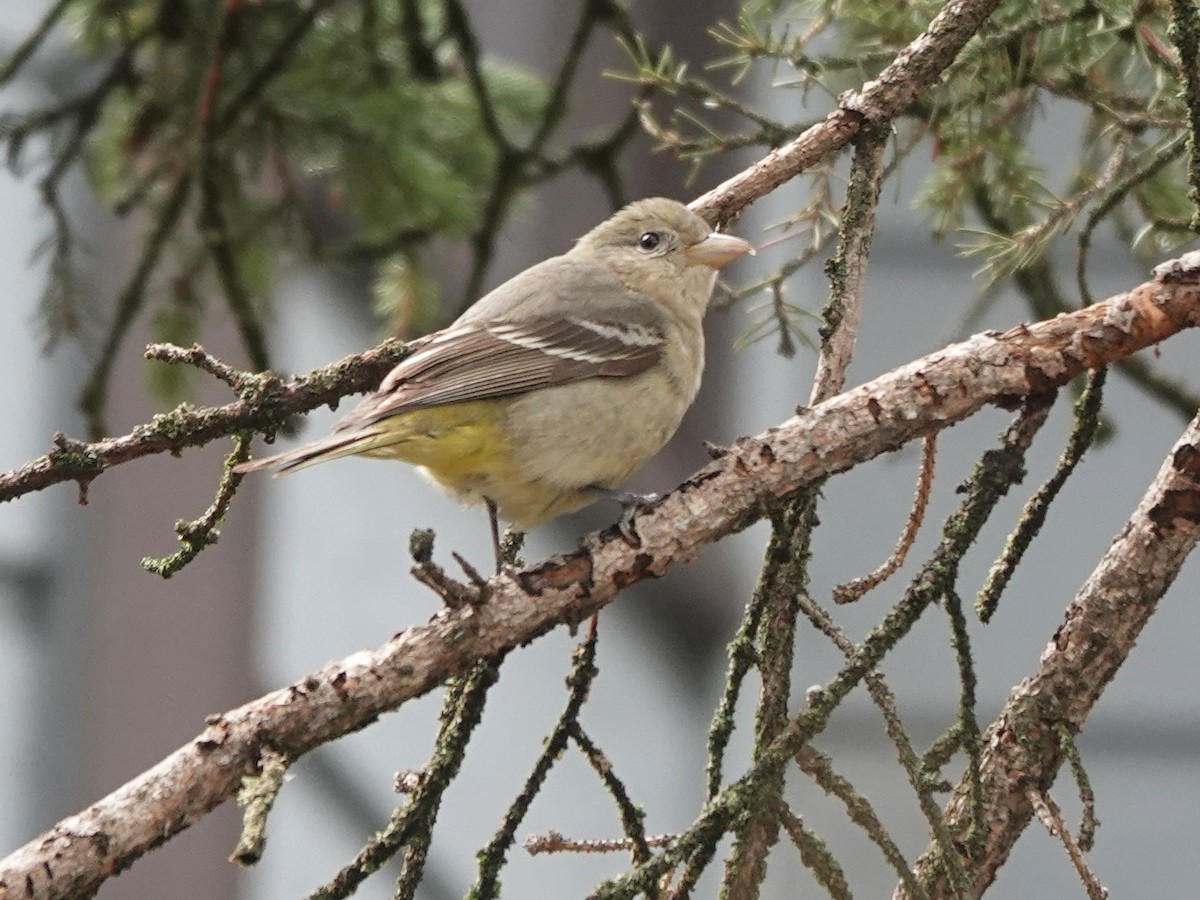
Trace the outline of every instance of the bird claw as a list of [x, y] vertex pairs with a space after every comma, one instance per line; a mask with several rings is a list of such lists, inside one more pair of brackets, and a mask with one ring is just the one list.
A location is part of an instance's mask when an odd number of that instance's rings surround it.
[[611, 498], [622, 504], [622, 514], [617, 523], [617, 528], [619, 533], [631, 547], [637, 548], [641, 546], [642, 542], [635, 527], [634, 518], [638, 512], [647, 511], [661, 501], [663, 495], [657, 493], [639, 494], [626, 492], [611, 495]]

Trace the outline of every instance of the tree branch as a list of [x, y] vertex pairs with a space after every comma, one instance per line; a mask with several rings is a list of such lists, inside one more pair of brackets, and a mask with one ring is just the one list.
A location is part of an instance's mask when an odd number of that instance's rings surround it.
[[737, 217], [745, 207], [815, 163], [832, 155], [852, 141], [865, 125], [885, 126], [908, 107], [921, 93], [935, 86], [942, 74], [999, 4], [999, 0], [950, 0], [921, 35], [905, 48], [880, 74], [856, 93], [849, 93], [841, 98], [839, 108], [788, 144], [773, 151], [759, 161], [694, 201], [690, 208], [711, 222], [723, 224]]
[[[1137, 638], [1200, 536], [1200, 416], [1196, 417], [1172, 450], [1142, 501], [1066, 611], [1064, 622], [1044, 651], [1038, 672], [1014, 688], [1000, 716], [987, 731], [979, 774], [979, 787], [988, 823], [979, 853], [968, 862], [974, 879], [972, 896], [980, 896], [986, 890], [1034, 813], [1029, 791], [1047, 794], [1065, 757], [1059, 729], [1078, 734], [1099, 696], [1127, 658]], [[945, 812], [948, 825], [960, 838], [970, 829], [972, 800], [969, 785], [961, 781]], [[932, 897], [956, 896], [926, 851], [915, 869]], [[909, 896], [899, 888], [896, 897]]]
[[[83, 488], [109, 468], [136, 459], [165, 452], [174, 453], [248, 430], [275, 432], [291, 414], [307, 412], [324, 405], [335, 407], [343, 396], [375, 389], [388, 370], [410, 353], [405, 345], [391, 340], [375, 348], [349, 357], [284, 384], [274, 374], [231, 374], [226, 366], [220, 379], [238, 385], [245, 398], [224, 406], [196, 409], [185, 403], [124, 435], [88, 443], [69, 440], [61, 435], [56, 439], [57, 449], [18, 468], [0, 475], [0, 504], [59, 483], [76, 480]], [[206, 354], [180, 350], [173, 354], [158, 344], [147, 348], [147, 357], [173, 362], [203, 358]]]
[[[1095, 306], [1000, 334], [984, 333], [918, 360], [796, 415], [773, 430], [743, 440], [635, 520], [641, 543], [633, 547], [613, 528], [584, 537], [579, 550], [491, 579], [486, 603], [439, 612], [429, 623], [406, 630], [377, 649], [354, 654], [280, 690], [210, 720], [204, 732], [151, 769], [0, 861], [0, 889], [17, 888], [33, 899], [84, 895], [236, 793], [243, 775], [253, 774], [266, 746], [294, 760], [315, 747], [357, 730], [474, 665], [529, 642], [561, 624], [576, 625], [613, 600], [623, 588], [696, 557], [701, 548], [760, 519], [778, 498], [962, 420], [988, 404], [1009, 405], [1017, 398], [1057, 388], [1086, 370], [1140, 350], [1200, 322], [1200, 253], [1156, 268], [1156, 278]], [[1055, 671], [1038, 675], [1036, 696], [1061, 708], [1060, 718], [1079, 723], [1123, 656], [1115, 641], [1082, 652], [1072, 643], [1089, 634], [1108, 636], [1129, 617], [1149, 615], [1153, 587], [1140, 575], [1119, 591], [1107, 581], [1122, 572], [1102, 566], [1087, 603], [1073, 607], [1052, 655]], [[1141, 530], [1121, 536], [1123, 542], [1140, 541], [1139, 552], [1181, 563], [1185, 544], [1173, 539], [1186, 531], [1194, 542], [1200, 513], [1194, 481], [1199, 464], [1194, 429], [1192, 443], [1175, 454], [1165, 472], [1177, 476], [1143, 504]], [[1035, 772], [1045, 765], [1014, 742], [1020, 728], [992, 730], [983, 770], [988, 793], [1008, 784], [995, 773], [1015, 760]], [[313, 388], [292, 386], [290, 395], [310, 402]], [[1027, 703], [1009, 716], [1046, 714]], [[1093, 605], [1103, 612], [1106, 625], [1086, 620]], [[1055, 748], [1044, 758], [1059, 759]]]

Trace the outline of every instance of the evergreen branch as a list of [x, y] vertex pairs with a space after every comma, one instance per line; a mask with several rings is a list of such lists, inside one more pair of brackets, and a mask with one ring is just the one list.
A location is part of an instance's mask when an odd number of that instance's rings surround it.
[[13, 52], [0, 68], [0, 87], [10, 81], [41, 46], [50, 32], [58, 23], [74, 0], [58, 0], [55, 4], [47, 10], [34, 29]]
[[1076, 268], [1076, 278], [1082, 304], [1093, 302], [1086, 274], [1092, 236], [1099, 224], [1105, 220], [1129, 194], [1145, 183], [1182, 154], [1189, 145], [1183, 135], [1177, 135], [1161, 145], [1146, 151], [1136, 165], [1122, 177], [1107, 185], [1098, 201], [1090, 211], [1077, 239]]
[[[742, 441], [656, 505], [631, 517], [641, 545], [634, 547], [615, 530], [582, 538], [580, 550], [491, 578], [487, 603], [439, 613], [429, 623], [409, 628], [375, 651], [362, 651], [263, 698], [211, 719], [207, 730], [145, 773], [0, 861], [0, 886], [18, 884], [44, 896], [83, 896], [235, 794], [242, 775], [255, 770], [264, 743], [295, 760], [315, 747], [363, 727], [384, 713], [564, 624], [581, 622], [640, 580], [656, 577], [715, 541], [749, 526], [782, 497], [958, 422], [985, 406], [1048, 391], [1080, 375], [1200, 323], [1200, 254], [1157, 268], [1155, 279], [1101, 304], [999, 334], [987, 333], [939, 351], [813, 407], [766, 433]], [[664, 873], [719, 839], [748, 808], [764, 782], [778, 777], [799, 747], [824, 728], [835, 708], [909, 630], [944, 589], [939, 561], [970, 543], [1004, 481], [995, 475], [974, 484], [963, 511], [949, 523], [938, 555], [839, 673], [810, 699], [751, 770], [720, 793], [678, 843], [601, 890], [600, 896], [624, 896], [656, 886]], [[1139, 568], [1138, 597], [1130, 598], [1098, 585], [1103, 602], [1143, 622], [1200, 531], [1186, 516], [1195, 483], [1175, 481], [1155, 495], [1135, 536], [1170, 564], [1154, 570], [1156, 586], [1147, 586]], [[1073, 660], [1096, 660], [1099, 670], [1031, 694], [1066, 704], [1074, 729], [1128, 650], [1128, 644], [1075, 655], [1074, 641], [1113, 634], [1101, 621], [1059, 632]], [[0, 476], [0, 499], [30, 490], [28, 479], [48, 477], [40, 467], [14, 485], [11, 476]], [[991, 792], [996, 756], [1012, 749], [984, 742], [983, 784]], [[77, 477], [63, 462], [49, 459], [46, 465], [55, 480]], [[1168, 463], [1170, 473], [1200, 456], [1194, 447], [1191, 453], [1176, 452]], [[100, 460], [63, 451], [73, 466], [81, 460], [93, 474]], [[263, 390], [264, 398], [298, 393], [294, 385]], [[1031, 732], [1024, 722], [1001, 732], [1010, 740]], [[197, 441], [195, 431], [175, 435], [181, 447]], [[161, 798], [151, 816], [143, 803], [146, 796]], [[206, 423], [216, 430], [231, 427], [227, 417]], [[376, 376], [396, 358], [381, 364], [375, 351]], [[304, 398], [316, 397], [316, 385], [307, 385]], [[1067, 660], [1061, 656], [1045, 664], [1060, 667]], [[1042, 764], [1021, 759], [1033, 772]], [[359, 358], [358, 375], [370, 367]]]
[[[214, 107], [212, 131], [213, 137], [225, 134], [235, 125], [238, 118], [263, 92], [270, 83], [283, 72], [296, 49], [313, 27], [318, 17], [341, 0], [310, 0], [309, 4], [271, 50], [263, 64], [254, 72], [250, 74], [240, 88], [218, 114]], [[238, 0], [226, 0], [226, 2], [238, 2]]]
[[1200, 231], [1200, 17], [1193, 2], [1189, 0], [1171, 0], [1171, 23], [1168, 33], [1178, 53], [1178, 75], [1183, 81], [1189, 131], [1188, 136], [1189, 163], [1188, 168], [1188, 197], [1193, 206], [1191, 225], [1193, 231]]
[[930, 89], [999, 5], [999, 0], [962, 0], [946, 4], [919, 37], [906, 46], [882, 72], [859, 92], [845, 97], [837, 110], [790, 143], [769, 154], [752, 167], [735, 176], [693, 202], [690, 207], [711, 222], [723, 224], [732, 220], [754, 198], [768, 192], [819, 160], [828, 158], [848, 144], [866, 124], [884, 127], [909, 107], [921, 94]]

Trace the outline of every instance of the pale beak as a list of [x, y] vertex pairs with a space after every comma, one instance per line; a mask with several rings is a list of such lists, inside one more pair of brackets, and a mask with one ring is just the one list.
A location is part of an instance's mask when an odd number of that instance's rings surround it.
[[689, 265], [703, 264], [716, 269], [733, 260], [746, 254], [754, 254], [754, 249], [751, 244], [735, 236], [714, 232], [700, 242], [692, 245], [683, 250], [683, 255]]

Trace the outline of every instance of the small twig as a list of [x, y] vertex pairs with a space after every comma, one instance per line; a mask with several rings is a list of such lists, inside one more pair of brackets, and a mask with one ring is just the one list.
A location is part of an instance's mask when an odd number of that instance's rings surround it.
[[833, 599], [836, 604], [844, 604], [854, 602], [881, 584], [903, 565], [921, 527], [931, 494], [936, 458], [937, 434], [924, 438], [922, 445], [922, 460], [916, 492], [906, 525], [890, 557], [879, 567], [868, 575], [859, 577], [834, 588]]
[[595, 663], [598, 635], [598, 615], [592, 615], [585, 640], [576, 647], [572, 655], [572, 668], [566, 679], [569, 694], [567, 704], [544, 743], [543, 749], [521, 791], [510, 805], [504, 816], [500, 827], [487, 846], [478, 854], [479, 872], [477, 879], [468, 896], [474, 900], [483, 900], [497, 896], [499, 892], [499, 874], [507, 853], [514, 842], [516, 832], [554, 765], [567, 747], [570, 729], [587, 699], [592, 684], [598, 672]]
[[160, 361], [172, 365], [191, 365], [215, 377], [240, 393], [246, 388], [248, 379], [258, 379], [258, 375], [241, 371], [221, 361], [209, 353], [200, 344], [195, 343], [188, 349], [169, 343], [153, 343], [146, 346], [144, 359]]
[[[631, 838], [603, 839], [570, 839], [556, 831], [550, 831], [543, 835], [531, 835], [522, 842], [523, 848], [531, 855], [566, 852], [579, 853], [601, 853], [624, 852], [634, 849], [635, 843]], [[653, 847], [670, 847], [676, 838], [673, 834], [643, 837], [644, 844]]]
[[993, 565], [975, 600], [975, 610], [980, 620], [987, 624], [995, 612], [1001, 595], [1011, 579], [1022, 558], [1043, 526], [1051, 504], [1094, 440], [1101, 421], [1100, 412], [1107, 369], [1099, 368], [1089, 373], [1087, 385], [1075, 403], [1075, 421], [1070, 435], [1054, 472], [1025, 504], [1019, 517], [1017, 525], [1007, 540], [1000, 557]]
[[579, 747], [617, 805], [623, 829], [631, 847], [633, 862], [640, 864], [650, 859], [651, 854], [644, 828], [644, 811], [630, 799], [625, 785], [614, 773], [612, 764], [607, 757], [585, 732], [576, 717], [567, 726], [571, 738]]
[[265, 847], [267, 818], [284, 783], [289, 762], [286, 756], [270, 747], [265, 747], [261, 753], [259, 774], [252, 776], [244, 776], [237, 798], [237, 803], [243, 810], [243, 825], [239, 840], [229, 860], [244, 867], [252, 866], [260, 860]]
[[59, 0], [46, 12], [35, 28], [16, 49], [0, 69], [0, 85], [7, 83], [24, 65], [42, 44], [49, 33], [59, 21], [74, 0]]
[[487, 579], [457, 551], [452, 551], [451, 556], [461, 568], [469, 581], [476, 589], [482, 591], [487, 583]]
[[1026, 788], [1026, 795], [1037, 817], [1051, 835], [1060, 838], [1086, 889], [1090, 900], [1105, 900], [1109, 895], [1108, 891], [1091, 871], [1083, 852], [1071, 835], [1063, 820], [1060, 809], [1049, 793], [1045, 793], [1032, 785]]
[[409, 570], [413, 577], [441, 597], [447, 608], [453, 610], [468, 606], [476, 606], [486, 601], [487, 582], [476, 573], [471, 587], [448, 576], [442, 568], [432, 561], [434, 533], [427, 529], [414, 529], [410, 536], [409, 551], [416, 564]]
[[809, 775], [822, 790], [840, 800], [843, 804], [850, 819], [864, 831], [868, 838], [878, 846], [884, 857], [914, 896], [919, 898], [927, 896], [915, 879], [906, 860], [866, 797], [856, 790], [849, 780], [836, 771], [827, 755], [806, 744], [799, 749], [796, 755], [796, 761], [802, 771]]
[[781, 804], [779, 811], [780, 822], [799, 852], [802, 862], [818, 882], [829, 894], [832, 900], [853, 900], [843, 869], [819, 835], [806, 829], [801, 820], [785, 804]]
[[146, 571], [166, 579], [177, 573], [199, 555], [204, 549], [217, 543], [220, 535], [219, 528], [244, 477], [234, 471], [235, 466], [250, 459], [251, 436], [248, 432], [234, 436], [234, 450], [226, 456], [222, 475], [214, 501], [198, 519], [190, 521], [178, 520], [174, 529], [179, 538], [181, 546], [178, 551], [167, 557], [147, 557], [142, 559], [140, 565]]
[[1077, 842], [1081, 850], [1087, 852], [1091, 850], [1094, 844], [1096, 829], [1100, 824], [1095, 811], [1095, 795], [1073, 734], [1065, 724], [1060, 722], [1057, 726], [1060, 748], [1070, 767], [1077, 786], [1081, 803], [1083, 808]]

